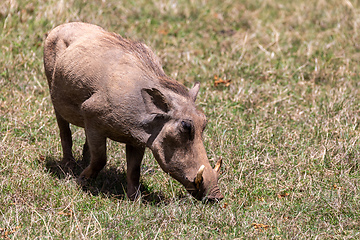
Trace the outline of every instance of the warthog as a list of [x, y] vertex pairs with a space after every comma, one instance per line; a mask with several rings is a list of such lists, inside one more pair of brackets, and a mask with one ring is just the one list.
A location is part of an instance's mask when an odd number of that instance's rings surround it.
[[108, 32], [99, 26], [83, 23], [67, 23], [59, 26], [50, 31], [45, 41], [44, 52], [44, 61], [45, 71], [60, 133], [64, 161], [74, 161], [72, 153], [72, 138], [69, 123], [85, 128], [86, 140], [83, 150], [90, 152], [90, 164], [83, 170], [78, 179], [79, 184], [85, 184], [88, 179], [96, 177], [107, 161], [106, 150], [106, 138], [126, 144], [127, 178], [127, 196], [132, 200], [136, 198], [139, 189], [140, 167], [146, 146], [150, 148], [155, 158], [163, 170], [185, 186], [186, 190], [197, 199], [219, 200], [223, 198], [217, 183], [221, 164], [221, 159], [213, 169], [210, 165], [203, 143], [202, 136], [206, 123], [206, 118], [203, 112], [196, 108], [195, 100], [199, 90], [199, 84], [195, 83], [194, 87], [189, 90], [178, 82], [166, 76], [157, 57], [145, 44], [124, 38], [114, 33]]

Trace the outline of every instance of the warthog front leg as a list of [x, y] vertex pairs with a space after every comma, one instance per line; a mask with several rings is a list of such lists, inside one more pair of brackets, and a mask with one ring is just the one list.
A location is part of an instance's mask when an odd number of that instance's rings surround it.
[[145, 147], [135, 147], [131, 145], [127, 144], [126, 145], [126, 150], [127, 172], [127, 195], [129, 199], [134, 200], [139, 196], [139, 191], [140, 185], [139, 181], [140, 177], [140, 167], [143, 157], [145, 151]]
[[90, 153], [89, 146], [87, 138], [86, 139], [86, 140], [83, 146], [82, 159], [83, 163], [85, 164], [89, 164], [90, 160]]

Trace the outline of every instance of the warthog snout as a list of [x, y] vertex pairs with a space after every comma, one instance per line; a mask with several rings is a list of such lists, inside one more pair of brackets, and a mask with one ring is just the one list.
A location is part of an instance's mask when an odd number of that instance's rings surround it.
[[[218, 185], [213, 183], [215, 182], [210, 180], [207, 184], [204, 180], [205, 176], [204, 177], [205, 165], [201, 165], [199, 169], [193, 182], [194, 187], [192, 188], [187, 188], [187, 191], [194, 197], [199, 200], [203, 200], [213, 202], [219, 201], [223, 199], [224, 197], [220, 192]], [[214, 168], [209, 170], [208, 174], [214, 173], [215, 174], [216, 182], [217, 183], [217, 179], [221, 168], [222, 162], [222, 158], [219, 158], [219, 159]], [[206, 178], [210, 178], [214, 176], [209, 176]]]

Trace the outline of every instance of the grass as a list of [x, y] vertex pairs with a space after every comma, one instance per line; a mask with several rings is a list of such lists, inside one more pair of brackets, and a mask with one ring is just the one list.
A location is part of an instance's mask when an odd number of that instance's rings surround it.
[[[360, 155], [360, 130], [359, 41], [360, 6], [358, 1], [248, 1], [192, 1], [138, 0], [121, 2], [112, 0], [62, 1], [5, 0], [0, 3], [0, 233], [1, 239], [182, 239], [232, 239], [236, 238], [285, 239], [359, 239], [360, 227], [359, 161]], [[201, 81], [201, 91], [197, 101], [208, 117], [208, 125], [205, 135], [205, 144], [210, 160], [222, 155], [224, 162], [219, 184], [225, 199], [218, 204], [204, 204], [189, 197], [181, 185], [162, 172], [150, 152], [146, 153], [142, 169], [143, 194], [141, 200], [131, 203], [124, 196], [126, 170], [124, 145], [108, 141], [109, 163], [87, 192], [76, 185], [75, 179], [81, 169], [63, 171], [58, 163], [62, 156], [58, 131], [43, 70], [42, 47], [45, 33], [60, 24], [71, 21], [82, 21], [96, 24], [127, 37], [143, 41], [153, 48], [162, 60], [166, 73], [189, 87], [196, 81]], [[73, 127], [75, 157], [80, 160], [84, 134], [82, 129]], [[214, 75], [231, 82], [230, 86], [214, 86]]]

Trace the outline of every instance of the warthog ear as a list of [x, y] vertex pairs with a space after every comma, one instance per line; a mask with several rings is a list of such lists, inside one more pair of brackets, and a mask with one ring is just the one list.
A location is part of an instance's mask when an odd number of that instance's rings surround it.
[[192, 100], [195, 102], [196, 98], [200, 88], [200, 83], [198, 82], [196, 82], [193, 87], [193, 89], [192, 87], [189, 91], [189, 94]]
[[144, 101], [147, 112], [151, 114], [162, 114], [166, 113], [170, 111], [170, 104], [167, 100], [165, 96], [157, 89], [154, 88], [148, 89], [143, 88], [141, 91], [142, 96]]

